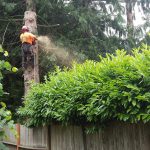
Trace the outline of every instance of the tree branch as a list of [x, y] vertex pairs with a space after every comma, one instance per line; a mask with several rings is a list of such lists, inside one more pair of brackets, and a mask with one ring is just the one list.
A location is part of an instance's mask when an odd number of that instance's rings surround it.
[[2, 44], [0, 45], [3, 45], [5, 39], [5, 35], [7, 31], [8, 27], [10, 23], [11, 22], [9, 22], [6, 27], [4, 32], [2, 40]]

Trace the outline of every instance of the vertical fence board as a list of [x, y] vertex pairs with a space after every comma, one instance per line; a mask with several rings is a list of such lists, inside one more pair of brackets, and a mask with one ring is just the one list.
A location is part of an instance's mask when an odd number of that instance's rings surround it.
[[77, 150], [84, 150], [83, 134], [82, 128], [81, 127], [73, 126], [73, 138], [74, 148], [72, 149]]
[[6, 136], [5, 141], [8, 142], [12, 143], [16, 143], [16, 138], [13, 132], [12, 132], [7, 128], [5, 128], [5, 132]]
[[64, 127], [57, 125], [52, 125], [51, 128], [51, 150], [84, 150], [83, 137], [82, 131], [81, 127], [73, 126]]
[[112, 123], [102, 131], [99, 131], [99, 132], [92, 135], [93, 134], [88, 134], [86, 138], [87, 139], [86, 143], [88, 148], [86, 149], [89, 150], [149, 150], [150, 148], [150, 125], [146, 124], [145, 125], [141, 124], [132, 124], [120, 123], [116, 122], [118, 123]]

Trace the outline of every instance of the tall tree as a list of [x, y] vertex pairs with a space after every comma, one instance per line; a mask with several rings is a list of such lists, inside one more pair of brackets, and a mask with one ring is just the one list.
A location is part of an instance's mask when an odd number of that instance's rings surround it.
[[[25, 91], [25, 95], [28, 90], [29, 90], [30, 86], [30, 83], [32, 80], [36, 82], [39, 82], [38, 64], [38, 46], [36, 42], [36, 45], [33, 46], [34, 57], [34, 61], [31, 62], [33, 63], [28, 63], [27, 66], [24, 71], [24, 75]], [[35, 8], [35, 4], [34, 0], [26, 0], [27, 9], [24, 15], [24, 21], [26, 26], [29, 27], [31, 33], [32, 32], [33, 34], [37, 34], [37, 28], [36, 17]]]
[[[24, 91], [25, 89], [24, 94], [26, 95], [30, 88], [31, 82], [31, 81], [38, 82], [39, 82], [39, 78], [38, 65], [38, 45], [37, 43], [33, 46], [32, 47], [34, 55], [34, 60], [27, 63], [25, 68], [24, 69]], [[26, 0], [26, 10], [24, 14], [24, 22], [25, 26], [27, 26], [29, 28], [30, 32], [34, 33], [32, 34], [37, 34], [37, 26], [36, 19], [35, 4], [34, 0]], [[19, 150], [20, 140], [20, 126], [21, 125], [17, 124], [17, 128], [19, 136], [18, 140], [17, 141], [17, 150]], [[26, 56], [27, 57], [32, 58], [32, 56], [28, 56], [30, 55]], [[30, 51], [31, 51], [31, 47], [27, 50]], [[28, 53], [31, 55], [32, 55], [32, 53]], [[22, 56], [24, 57], [24, 55]], [[26, 58], [22, 58], [24, 59]]]

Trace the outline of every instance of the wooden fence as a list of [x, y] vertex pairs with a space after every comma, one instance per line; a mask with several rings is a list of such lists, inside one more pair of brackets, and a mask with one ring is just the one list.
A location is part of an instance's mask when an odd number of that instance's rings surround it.
[[[35, 128], [26, 128], [26, 127], [21, 125], [20, 128], [20, 150], [22, 149], [26, 149], [28, 150], [32, 149], [39, 150], [48, 150], [48, 132], [47, 127]], [[9, 131], [11, 130], [6, 129], [6, 134], [7, 136], [5, 140], [4, 141], [5, 144], [8, 145], [9, 149], [12, 150], [16, 150], [16, 146], [17, 140], [13, 133], [11, 132]]]
[[[33, 129], [21, 128], [21, 144], [22, 148], [25, 147], [31, 147], [29, 148], [25, 148], [29, 150], [33, 148], [36, 150], [40, 149], [41, 150], [150, 150], [150, 124], [141, 124], [143, 123], [135, 124], [131, 124], [116, 122], [114, 122], [109, 124], [104, 130], [101, 130], [96, 133], [92, 134], [86, 134], [81, 127], [77, 126], [73, 126], [63, 127], [59, 125], [51, 125], [50, 128], [49, 133], [47, 129], [48, 128], [39, 128]], [[11, 141], [14, 142], [14, 138], [10, 138]], [[9, 150], [13, 150], [15, 149], [11, 149]]]

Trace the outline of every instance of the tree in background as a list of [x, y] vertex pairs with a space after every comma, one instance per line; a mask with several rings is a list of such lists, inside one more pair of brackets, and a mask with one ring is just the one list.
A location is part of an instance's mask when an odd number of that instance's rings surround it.
[[[127, 32], [126, 45], [126, 49], [130, 49], [134, 47], [137, 45], [141, 44], [142, 39], [146, 38], [147, 37], [146, 33], [147, 33], [150, 22], [149, 21], [149, 13], [150, 13], [149, 9], [150, 5], [150, 1], [148, 0], [139, 0], [141, 1], [136, 0], [132, 1], [133, 0], [125, 0], [126, 13], [127, 23]], [[135, 13], [137, 13], [135, 9], [137, 8], [138, 10], [138, 14], [140, 15], [141, 13], [142, 17], [140, 20], [139, 19], [139, 16]], [[139, 20], [139, 21], [138, 24], [134, 23], [135, 20], [138, 20]], [[142, 20], [144, 21], [140, 22], [142, 18]]]
[[[146, 20], [148, 16], [149, 12], [149, 1], [140, 0], [140, 1], [134, 0], [136, 1], [124, 0], [126, 1], [114, 0], [99, 1], [91, 0], [86, 1], [82, 0], [70, 0], [69, 2], [64, 0], [58, 1], [49, 1], [47, 0], [43, 2], [39, 0], [37, 3], [39, 19], [39, 24], [40, 22], [39, 29], [40, 33], [44, 33], [47, 34], [60, 44], [70, 48], [71, 50], [78, 51], [83, 53], [91, 59], [97, 59], [97, 54], [101, 54], [105, 55], [106, 52], [113, 53], [117, 48], [124, 49], [129, 51], [139, 43], [144, 36], [147, 29], [149, 25], [149, 19]], [[136, 11], [135, 10], [136, 6], [140, 10], [143, 14], [144, 12], [146, 22], [142, 25], [134, 25], [135, 15]]]
[[[25, 5], [24, 1], [12, 0], [0, 0], [0, 22], [1, 20], [0, 29], [0, 44], [1, 42], [3, 48], [7, 50], [9, 52], [9, 56], [6, 58], [4, 59], [9, 60], [9, 61], [13, 66], [17, 66], [17, 68], [21, 68], [21, 44], [19, 40], [20, 29], [21, 29], [22, 24], [23, 12], [25, 9]], [[6, 103], [8, 108], [12, 110], [14, 112], [17, 107], [21, 104], [21, 98], [23, 94], [23, 82], [22, 71], [19, 69], [19, 71], [17, 73], [13, 74], [13, 73], [6, 70], [3, 71], [3, 81], [2, 79], [4, 91], [5, 91], [10, 94], [8, 95], [3, 95], [1, 99]]]

